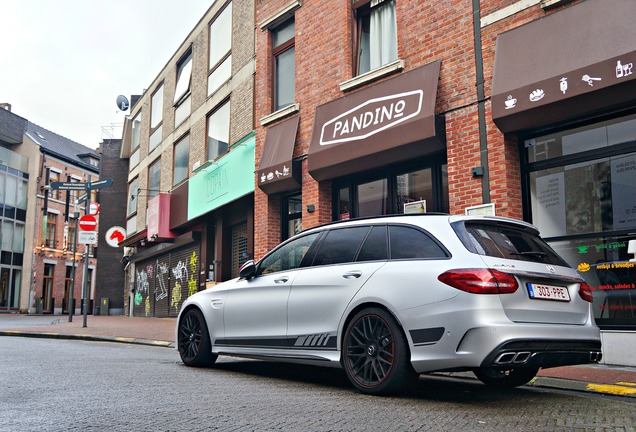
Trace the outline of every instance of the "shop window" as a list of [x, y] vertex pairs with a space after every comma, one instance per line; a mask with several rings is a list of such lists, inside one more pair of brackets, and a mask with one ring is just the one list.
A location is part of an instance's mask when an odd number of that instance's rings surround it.
[[272, 30], [272, 52], [274, 64], [273, 66], [274, 74], [273, 81], [274, 85], [273, 92], [273, 109], [276, 111], [291, 105], [295, 102], [295, 23], [293, 18]]
[[527, 215], [531, 222], [539, 228], [541, 234], [568, 264], [579, 271], [593, 290], [593, 311], [597, 323], [601, 328], [636, 329], [636, 287], [636, 264], [629, 261], [634, 257], [628, 253], [629, 241], [636, 239], [633, 233], [636, 228], [636, 205], [634, 201], [636, 194], [636, 114], [581, 127], [530, 138], [524, 141], [524, 149], [527, 162], [523, 165], [526, 190]]
[[357, 55], [355, 69], [358, 75], [363, 74], [393, 61], [397, 59], [397, 37], [396, 4], [395, 0], [369, 0], [355, 3], [355, 19]]
[[428, 168], [417, 168], [422, 162], [405, 165], [397, 165], [392, 168], [388, 167], [377, 171], [375, 176], [372, 171], [362, 176], [358, 175], [340, 179], [334, 182], [334, 220], [341, 220], [356, 217], [422, 212], [448, 212], [449, 207], [447, 169], [447, 164], [440, 158], [436, 158], [427, 162]]
[[231, 77], [231, 48], [232, 26], [232, 4], [230, 1], [217, 18], [209, 25], [209, 65], [210, 73], [208, 79], [208, 95], [212, 94], [224, 83]]
[[230, 103], [228, 100], [209, 116], [207, 120], [207, 156], [208, 160], [214, 160], [228, 152], [229, 146], [230, 109]]
[[189, 135], [187, 135], [179, 141], [174, 145], [174, 153], [173, 160], [174, 158], [173, 175], [173, 185], [177, 185], [188, 177], [189, 151]]
[[388, 214], [389, 197], [388, 188], [388, 179], [382, 179], [363, 184], [357, 185], [358, 203], [358, 217]]
[[285, 240], [301, 232], [302, 230], [302, 194], [293, 194], [295, 195], [284, 196], [282, 199], [282, 226], [281, 241]]
[[151, 100], [150, 125], [149, 153], [161, 142], [162, 138], [163, 103], [164, 87], [162, 83], [153, 94]]

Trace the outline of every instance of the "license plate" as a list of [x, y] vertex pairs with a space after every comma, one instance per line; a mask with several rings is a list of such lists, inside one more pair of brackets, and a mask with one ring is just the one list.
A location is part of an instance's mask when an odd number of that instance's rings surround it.
[[539, 284], [533, 284], [529, 283], [527, 286], [530, 298], [534, 299], [547, 300], [563, 301], [568, 302], [570, 301], [570, 296], [567, 288], [555, 286]]

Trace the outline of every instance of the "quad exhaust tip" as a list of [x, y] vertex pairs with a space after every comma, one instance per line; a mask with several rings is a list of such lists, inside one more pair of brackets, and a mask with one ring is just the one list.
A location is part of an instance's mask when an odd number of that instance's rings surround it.
[[[520, 352], [506, 352], [501, 354], [495, 359], [494, 364], [499, 365], [524, 364], [528, 362], [533, 355], [533, 353], [528, 351], [522, 351]], [[599, 362], [602, 358], [602, 352], [598, 351], [590, 351], [589, 354], [589, 362]]]

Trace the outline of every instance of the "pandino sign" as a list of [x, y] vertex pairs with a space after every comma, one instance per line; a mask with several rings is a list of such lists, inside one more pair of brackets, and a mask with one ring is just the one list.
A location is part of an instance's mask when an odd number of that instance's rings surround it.
[[372, 99], [350, 110], [327, 122], [323, 125], [320, 140], [320, 145], [327, 145], [364, 139], [384, 130], [388, 129], [418, 115], [422, 109], [423, 95], [422, 89], [408, 92]]

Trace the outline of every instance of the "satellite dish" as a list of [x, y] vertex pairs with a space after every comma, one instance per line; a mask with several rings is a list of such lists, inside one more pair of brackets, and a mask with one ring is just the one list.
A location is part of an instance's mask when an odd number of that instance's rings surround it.
[[116, 100], [118, 108], [122, 111], [126, 111], [129, 109], [130, 105], [129, 100], [123, 95], [119, 95]]

